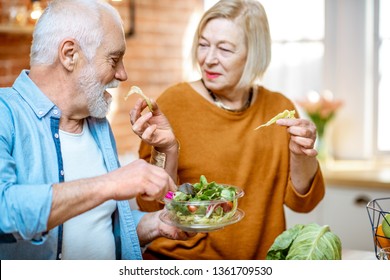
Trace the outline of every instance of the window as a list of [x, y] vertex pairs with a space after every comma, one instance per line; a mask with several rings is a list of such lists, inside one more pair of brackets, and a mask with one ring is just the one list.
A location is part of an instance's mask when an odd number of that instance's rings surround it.
[[299, 99], [312, 90], [321, 91], [323, 88], [323, 66], [324, 44], [324, 0], [297, 0], [293, 1], [289, 0], [262, 0], [261, 2], [266, 10], [269, 22], [272, 41], [272, 56], [271, 63], [264, 77], [264, 85], [269, 89], [281, 92], [293, 100]]
[[378, 75], [377, 100], [377, 108], [378, 106], [377, 115], [377, 149], [379, 153], [384, 152], [390, 152], [390, 134], [389, 115], [388, 115], [390, 104], [390, 28], [389, 30], [390, 22], [389, 17], [385, 15], [385, 11], [390, 11], [390, 1], [386, 0], [380, 0], [379, 5], [379, 13], [378, 26], [379, 30], [378, 35], [378, 62], [377, 77]]

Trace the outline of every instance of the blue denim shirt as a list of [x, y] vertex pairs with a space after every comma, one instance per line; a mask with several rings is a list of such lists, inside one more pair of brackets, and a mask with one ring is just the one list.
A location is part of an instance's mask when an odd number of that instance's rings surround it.
[[[61, 112], [40, 90], [28, 77], [29, 71], [23, 70], [11, 88], [0, 88], [0, 95], [0, 259], [53, 259], [60, 258], [62, 227], [60, 226], [46, 232], [47, 224], [52, 202], [52, 184], [64, 181], [64, 176], [58, 131]], [[136, 230], [139, 221], [144, 213], [137, 210], [131, 210], [128, 201], [118, 201], [116, 210], [113, 216], [113, 228], [116, 244], [117, 259], [143, 259]], [[119, 164], [115, 142], [109, 123], [106, 119], [87, 118], [88, 124], [94, 138], [101, 150], [108, 172], [118, 168]]]

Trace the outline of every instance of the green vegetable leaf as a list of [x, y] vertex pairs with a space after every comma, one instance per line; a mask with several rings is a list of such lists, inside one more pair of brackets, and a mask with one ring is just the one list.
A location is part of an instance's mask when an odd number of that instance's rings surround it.
[[290, 249], [286, 259], [291, 260], [340, 260], [341, 258], [341, 242], [338, 236], [331, 232], [329, 226], [320, 226], [316, 224], [309, 224], [303, 228], [297, 237], [294, 241]]
[[203, 175], [201, 175], [200, 178], [200, 183], [203, 187], [204, 186], [208, 184], [206, 177]]
[[[182, 224], [186, 224], [190, 225], [195, 224], [217, 224], [229, 220], [234, 214], [237, 207], [237, 195], [235, 187], [218, 184], [214, 181], [209, 183], [204, 175], [201, 175], [199, 182], [192, 185], [195, 192], [194, 194], [188, 194], [181, 191], [180, 190], [176, 191], [170, 203], [166, 205], [167, 209], [173, 211], [175, 214], [175, 219]], [[198, 207], [195, 211], [192, 209], [190, 210], [186, 205], [181, 202], [185, 201], [191, 202], [196, 201], [213, 201], [217, 203], [206, 204], [202, 205], [195, 205]], [[231, 201], [233, 202], [230, 210], [225, 212], [222, 206], [224, 202], [218, 203], [218, 201]]]
[[278, 236], [269, 250], [266, 259], [269, 260], [285, 260], [288, 254], [290, 248], [293, 242], [304, 227], [304, 225], [298, 224], [293, 227], [285, 231]]
[[340, 260], [342, 251], [341, 240], [336, 234], [332, 233], [328, 225], [321, 226], [317, 224], [314, 223], [306, 225], [297, 225], [292, 228], [285, 231], [276, 238], [267, 255], [267, 259], [305, 260]]
[[236, 194], [234, 189], [232, 188], [228, 188], [230, 189], [222, 189], [221, 194], [220, 193], [221, 198], [222, 198], [229, 201], [233, 201]]
[[184, 192], [179, 192], [179, 191], [175, 193], [175, 197], [174, 199], [178, 201], [185, 201], [190, 199], [191, 197], [191, 195], [183, 193]]

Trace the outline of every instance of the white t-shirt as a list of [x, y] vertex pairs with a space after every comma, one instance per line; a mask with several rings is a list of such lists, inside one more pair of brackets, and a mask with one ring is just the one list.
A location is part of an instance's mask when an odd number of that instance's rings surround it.
[[[112, 228], [112, 221], [111, 216], [116, 208], [116, 202], [112, 200], [106, 202], [91, 210], [77, 216], [65, 222], [63, 226], [63, 242], [62, 259], [86, 260], [91, 259], [104, 260], [111, 259], [115, 259], [115, 243]], [[64, 170], [65, 181], [70, 181], [82, 178], [93, 177], [107, 173], [102, 154], [89, 129], [86, 121], [84, 121], [83, 132], [80, 134], [73, 134], [59, 130]]]

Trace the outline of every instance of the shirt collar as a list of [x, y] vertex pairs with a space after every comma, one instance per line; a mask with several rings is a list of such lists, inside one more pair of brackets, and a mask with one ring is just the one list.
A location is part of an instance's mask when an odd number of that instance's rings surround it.
[[23, 70], [18, 77], [13, 85], [14, 90], [16, 90], [20, 95], [29, 105], [37, 116], [38, 118], [42, 118], [45, 116], [54, 108], [53, 113], [56, 116], [60, 117], [60, 111], [55, 105], [37, 86], [28, 76], [29, 74], [29, 70]]

